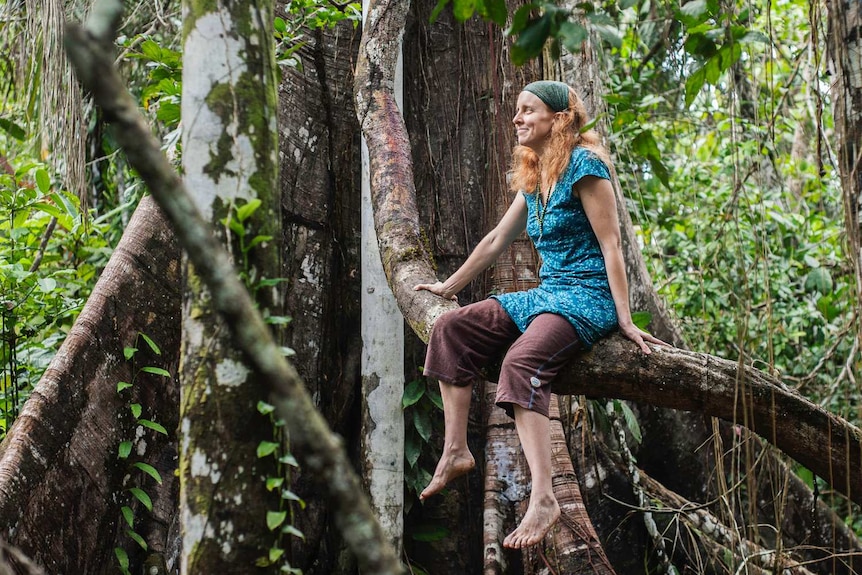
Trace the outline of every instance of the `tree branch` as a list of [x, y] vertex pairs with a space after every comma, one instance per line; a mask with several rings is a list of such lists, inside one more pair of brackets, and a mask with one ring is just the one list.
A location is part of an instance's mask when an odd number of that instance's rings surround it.
[[564, 394], [581, 394], [593, 397], [614, 397], [710, 415], [745, 426], [779, 448], [828, 482], [832, 487], [858, 503], [862, 503], [862, 432], [852, 424], [802, 397], [782, 384], [779, 380], [753, 368], [713, 356], [671, 348], [654, 348], [651, 356], [640, 353], [634, 344], [620, 336], [612, 336], [601, 341], [590, 351], [573, 360], [554, 383], [554, 392]]

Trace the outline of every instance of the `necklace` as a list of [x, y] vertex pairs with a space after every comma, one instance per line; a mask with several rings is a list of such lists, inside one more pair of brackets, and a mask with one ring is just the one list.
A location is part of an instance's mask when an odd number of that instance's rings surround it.
[[536, 216], [539, 226], [539, 232], [538, 241], [541, 241], [543, 234], [543, 226], [545, 215], [555, 187], [553, 184], [549, 190], [547, 198], [543, 205], [541, 202], [541, 191], [539, 182], [537, 182], [535, 193], [535, 202]]

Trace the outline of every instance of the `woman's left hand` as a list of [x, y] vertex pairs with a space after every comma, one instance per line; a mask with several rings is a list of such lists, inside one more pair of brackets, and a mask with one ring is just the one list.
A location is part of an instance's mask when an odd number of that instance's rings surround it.
[[663, 341], [640, 329], [632, 323], [627, 325], [620, 325], [620, 331], [624, 336], [637, 344], [645, 354], [650, 354], [651, 351], [646, 342], [647, 342], [657, 345], [670, 347], [670, 344]]

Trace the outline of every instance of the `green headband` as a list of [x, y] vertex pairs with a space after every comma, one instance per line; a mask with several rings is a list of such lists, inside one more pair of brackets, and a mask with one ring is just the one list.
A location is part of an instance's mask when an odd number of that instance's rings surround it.
[[528, 84], [522, 90], [530, 92], [538, 97], [551, 109], [555, 112], [561, 112], [569, 108], [569, 89], [566, 83], [554, 81], [538, 81]]

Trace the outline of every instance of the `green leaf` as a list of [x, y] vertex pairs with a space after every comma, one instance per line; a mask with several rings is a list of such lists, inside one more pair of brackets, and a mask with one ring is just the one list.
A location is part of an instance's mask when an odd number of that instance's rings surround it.
[[649, 130], [642, 130], [631, 140], [631, 145], [635, 153], [646, 159], [661, 159], [661, 154], [658, 145], [651, 131]]
[[426, 410], [418, 409], [413, 411], [413, 420], [414, 426], [421, 437], [427, 442], [429, 441], [432, 433], [432, 426], [430, 418]]
[[618, 405], [621, 409], [626, 424], [633, 437], [637, 443], [642, 443], [642, 434], [636, 417], [626, 402], [622, 401], [618, 401]]
[[599, 35], [601, 39], [615, 48], [620, 49], [623, 41], [621, 33], [616, 27], [603, 24], [594, 24], [593, 28]]
[[278, 461], [285, 464], [298, 468], [299, 464], [293, 455], [288, 453], [279, 458]]
[[141, 404], [137, 403], [134, 403], [129, 406], [134, 418], [137, 419], [139, 418], [142, 412], [142, 408]]
[[806, 277], [805, 286], [805, 290], [815, 290], [825, 295], [830, 293], [833, 289], [834, 282], [830, 273], [829, 270], [823, 267], [818, 267], [810, 271]]
[[151, 429], [166, 436], [169, 435], [165, 427], [158, 423], [147, 419], [138, 419], [137, 422], [144, 427]]
[[413, 530], [412, 537], [415, 541], [428, 542], [440, 541], [448, 536], [450, 532], [448, 528], [442, 526], [430, 524], [420, 524]]
[[160, 368], [151, 366], [147, 366], [140, 369], [143, 372], [148, 373], [165, 377], [171, 379], [171, 374], [167, 370]]
[[272, 491], [275, 489], [280, 488], [284, 481], [284, 478], [280, 477], [269, 477], [266, 481], [266, 488], [268, 491]]
[[631, 314], [632, 321], [634, 325], [643, 330], [645, 330], [649, 324], [652, 318], [650, 313], [646, 311], [636, 311]]
[[131, 383], [120, 381], [122, 382], [118, 382], [117, 387], [117, 391], [118, 393], [126, 389], [133, 387]]
[[134, 528], [134, 513], [130, 507], [126, 506], [121, 506], [121, 513], [124, 519], [130, 528]]
[[281, 558], [284, 553], [284, 549], [274, 547], [269, 549], [268, 555], [269, 561], [273, 564]]
[[432, 24], [436, 21], [443, 10], [452, 0], [439, 0], [438, 2], [432, 11], [429, 20]]
[[287, 32], [287, 25], [284, 19], [280, 17], [276, 17], [274, 20], [274, 29], [278, 32], [283, 34]]
[[137, 499], [141, 502], [148, 511], [152, 511], [152, 503], [151, 499], [147, 493], [141, 489], [136, 487], [132, 487], [127, 490]]
[[148, 545], [140, 535], [136, 532], [132, 530], [127, 530], [127, 535], [141, 547], [144, 551], [148, 550]]
[[492, 21], [501, 28], [505, 26], [508, 15], [507, 7], [505, 0], [483, 0], [484, 9], [484, 17]]
[[118, 561], [120, 569], [124, 571], [124, 572], [128, 572], [129, 566], [129, 559], [126, 551], [119, 547], [114, 547], [114, 553]]
[[139, 349], [132, 347], [124, 347], [123, 354], [124, 352], [124, 356], [127, 361], [131, 359]]
[[536, 5], [532, 3], [521, 6], [521, 7], [516, 11], [509, 29], [505, 32], [507, 36], [513, 36], [522, 32], [526, 27], [532, 12], [536, 9]]
[[118, 457], [121, 459], [126, 459], [130, 455], [132, 447], [132, 441], [124, 441], [119, 444], [118, 453]]
[[36, 183], [39, 190], [43, 194], [47, 195], [50, 193], [51, 185], [50, 177], [47, 171], [41, 168], [36, 170], [35, 175]]
[[545, 42], [550, 34], [552, 21], [548, 13], [539, 18], [530, 20], [511, 48], [511, 57], [514, 64], [521, 65], [525, 63], [529, 60], [541, 54]]
[[254, 198], [236, 209], [236, 215], [239, 222], [244, 222], [256, 212], [258, 208], [262, 205], [262, 201], [258, 198]]
[[57, 281], [55, 279], [48, 277], [38, 278], [37, 282], [42, 292], [47, 294], [52, 292], [56, 289], [57, 285]]
[[0, 118], [0, 128], [12, 137], [17, 140], [22, 141], [26, 138], [26, 133], [24, 129], [19, 125], [5, 118]]
[[158, 484], [162, 484], [162, 479], [159, 473], [155, 468], [148, 464], [141, 462], [137, 462], [132, 465], [139, 469], [154, 479]]
[[696, 70], [686, 79], [685, 86], [685, 105], [690, 106], [702, 88], [706, 78], [706, 72], [703, 66]]
[[476, 9], [477, 0], [453, 0], [453, 14], [458, 21], [463, 22], [470, 18], [474, 13]]
[[402, 398], [402, 410], [417, 403], [425, 393], [426, 387], [425, 382], [417, 378], [416, 380], [410, 381], [405, 388]]
[[442, 398], [439, 391], [433, 386], [426, 387], [426, 395], [431, 401], [438, 409], [443, 410], [443, 405]]
[[278, 443], [266, 441], [261, 441], [257, 448], [257, 457], [262, 458], [268, 456], [272, 454], [278, 449], [279, 445]]
[[416, 433], [408, 433], [405, 438], [404, 450], [405, 460], [411, 468], [415, 466], [421, 454], [421, 446]]
[[686, 28], [690, 28], [703, 22], [710, 17], [709, 8], [706, 0], [690, 0], [683, 5], [679, 10], [680, 19], [681, 19]]
[[161, 355], [161, 352], [159, 348], [153, 340], [145, 334], [139, 332], [139, 335], [156, 355]]
[[760, 31], [747, 31], [742, 37], [737, 40], [740, 43], [762, 43], [768, 45], [772, 44], [769, 36]]
[[292, 525], [286, 525], [281, 529], [282, 533], [291, 535], [303, 540], [306, 538], [302, 532]]
[[[260, 244], [272, 240], [273, 236], [263, 235], [258, 235], [245, 247], [245, 251], [248, 251]], [[285, 281], [283, 278], [278, 281]]]
[[293, 492], [286, 489], [281, 492], [281, 498], [288, 501], [294, 501], [299, 504], [301, 509], [305, 509], [306, 504], [298, 495]]
[[266, 523], [269, 530], [272, 531], [282, 525], [285, 520], [287, 516], [287, 511], [267, 511], [266, 518]]
[[810, 488], [808, 489], [813, 489], [814, 485], [815, 477], [812, 471], [802, 466], [799, 466], [796, 471], [796, 475]]
[[579, 52], [583, 43], [588, 39], [588, 32], [585, 27], [578, 23], [567, 20], [560, 25], [559, 36], [564, 47], [571, 53]]
[[258, 412], [263, 415], [266, 415], [271, 413], [275, 410], [274, 406], [268, 403], [261, 400], [262, 401], [258, 401], [257, 408]]
[[74, 219], [78, 217], [79, 213], [71, 195], [66, 192], [61, 193], [53, 192], [49, 196], [55, 204], [62, 207], [68, 216]]

